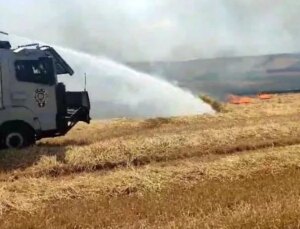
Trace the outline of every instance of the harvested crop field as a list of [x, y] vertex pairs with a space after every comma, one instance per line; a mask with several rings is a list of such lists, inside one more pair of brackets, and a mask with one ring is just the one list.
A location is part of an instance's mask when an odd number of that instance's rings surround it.
[[17, 151], [2, 151], [0, 157], [0, 215], [0, 228], [163, 228], [300, 228], [300, 94], [275, 96], [269, 100], [255, 100], [253, 104], [243, 105], [233, 105], [225, 104], [221, 112], [214, 116], [207, 115], [203, 116], [134, 120], [122, 119], [102, 121], [94, 121], [90, 126], [81, 124], [64, 137], [44, 140], [34, 147]]

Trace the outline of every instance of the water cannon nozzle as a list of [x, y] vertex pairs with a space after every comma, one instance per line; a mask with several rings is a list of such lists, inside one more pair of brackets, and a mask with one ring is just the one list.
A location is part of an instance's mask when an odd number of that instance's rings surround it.
[[10, 35], [6, 32], [0, 31], [0, 34], [7, 35], [7, 36]]

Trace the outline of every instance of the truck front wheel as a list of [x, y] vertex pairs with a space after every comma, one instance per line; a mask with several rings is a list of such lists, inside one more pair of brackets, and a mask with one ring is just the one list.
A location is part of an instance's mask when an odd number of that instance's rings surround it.
[[22, 148], [31, 145], [35, 143], [35, 136], [33, 131], [28, 127], [24, 125], [18, 125], [12, 124], [14, 125], [7, 125], [3, 130], [1, 136], [2, 134], [1, 145], [5, 148], [13, 149], [15, 148], [17, 149]]

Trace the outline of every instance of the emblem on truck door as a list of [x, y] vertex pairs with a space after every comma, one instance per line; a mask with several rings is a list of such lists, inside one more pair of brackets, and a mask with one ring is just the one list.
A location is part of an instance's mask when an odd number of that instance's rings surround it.
[[36, 89], [34, 99], [35, 97], [35, 99], [37, 103], [40, 108], [45, 107], [46, 103], [47, 103], [48, 93], [43, 89]]

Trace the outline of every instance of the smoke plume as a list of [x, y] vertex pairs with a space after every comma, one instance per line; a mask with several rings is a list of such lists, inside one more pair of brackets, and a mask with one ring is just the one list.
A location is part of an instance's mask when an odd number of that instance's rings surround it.
[[300, 18], [299, 14], [300, 2], [296, 0], [209, 0], [151, 0], [99, 0], [68, 0], [64, 1], [56, 0], [43, 0], [37, 1], [33, 0], [21, 1], [13, 0], [9, 1], [1, 0], [0, 29], [6, 30], [29, 37], [34, 37], [38, 39], [94, 54], [108, 56], [112, 58], [124, 61], [136, 61], [179, 60], [197, 58], [203, 58], [219, 56], [250, 55], [284, 52], [295, 52], [299, 50], [300, 26], [298, 22]]
[[[118, 61], [131, 63], [145, 61], [151, 64], [158, 61], [166, 61], [166, 67], [159, 65], [149, 72], [162, 74], [166, 73], [166, 79], [170, 81], [176, 80], [185, 87], [191, 85], [192, 90], [196, 92], [200, 89], [211, 94], [219, 93], [219, 97], [237, 88], [240, 92], [254, 83], [256, 88], [260, 88], [262, 83], [268, 89], [282, 84], [282, 76], [277, 76], [279, 84], [274, 86], [269, 80], [266, 70], [258, 66], [270, 60], [268, 56], [251, 64], [252, 60], [238, 60], [227, 63], [224, 59], [219, 59], [210, 63], [203, 62], [201, 69], [197, 61], [184, 63], [181, 68], [178, 63], [172, 63], [169, 70], [168, 61], [181, 61], [200, 58], [207, 58], [278, 53], [298, 52], [300, 47], [299, 41], [300, 37], [299, 13], [300, 3], [296, 0], [201, 0], [151, 0], [100, 0], [68, 0], [64, 1], [56, 0], [34, 0], [20, 1], [14, 0], [8, 1], [1, 0], [0, 29], [50, 43], [76, 50], [96, 56], [107, 56]], [[113, 97], [109, 94], [121, 90], [120, 83], [124, 84], [119, 71], [116, 77], [104, 77], [101, 97], [106, 99], [99, 104], [98, 108], [115, 100], [127, 100], [134, 97], [117, 95]], [[127, 91], [131, 96], [133, 91], [142, 89], [125, 83]], [[82, 76], [85, 65], [81, 68], [75, 67]], [[113, 66], [126, 72], [124, 66]], [[144, 114], [153, 115], [147, 107]], [[124, 109], [135, 106], [128, 102]], [[143, 100], [134, 104], [150, 104]], [[102, 60], [101, 63], [111, 67], [112, 65]], [[204, 81], [193, 81], [204, 76]], [[243, 68], [248, 69], [248, 64], [254, 67], [248, 71]], [[130, 70], [131, 74], [141, 74]], [[245, 78], [239, 77], [244, 72]], [[218, 69], [216, 73], [210, 69]], [[224, 68], [230, 69], [224, 73]], [[168, 68], [164, 72], [161, 68]], [[135, 112], [142, 111], [135, 108]], [[115, 114], [108, 111], [109, 115]], [[94, 75], [93, 71], [88, 75]], [[138, 68], [144, 70], [143, 66]], [[260, 78], [261, 83], [257, 83]]]

